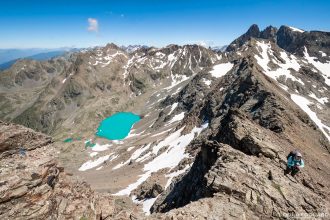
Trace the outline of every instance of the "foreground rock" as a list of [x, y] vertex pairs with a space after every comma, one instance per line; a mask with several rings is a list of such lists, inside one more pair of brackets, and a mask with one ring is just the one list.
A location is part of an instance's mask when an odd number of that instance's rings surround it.
[[19, 153], [10, 154], [1, 158], [0, 163], [0, 219], [103, 219], [107, 217], [113, 219], [127, 219], [139, 214], [134, 208], [131, 200], [127, 198], [113, 197], [106, 193], [100, 194], [92, 191], [88, 184], [74, 179], [71, 174], [65, 172], [63, 168], [54, 159], [57, 153], [52, 145], [41, 146], [48, 142], [48, 137], [32, 130], [17, 125], [1, 123], [0, 128], [1, 131], [7, 131], [15, 128], [15, 134], [11, 135], [1, 134], [0, 143], [10, 143], [13, 145], [4, 145], [9, 147], [11, 146], [15, 149], [18, 143], [28, 147], [29, 151], [27, 151], [23, 154]]
[[[228, 145], [211, 142], [207, 142], [202, 144], [202, 149], [190, 171], [182, 178], [166, 196], [158, 200], [154, 205], [152, 210], [158, 212], [165, 212], [171, 210], [164, 216], [159, 214], [154, 216], [165, 218], [171, 216], [182, 216], [184, 220], [190, 217], [198, 219], [208, 218], [215, 219], [252, 219], [285, 218], [290, 215], [298, 215], [302, 213], [312, 216], [312, 213], [327, 214], [330, 203], [326, 199], [329, 193], [306, 174], [302, 174], [296, 179], [290, 176], [284, 176], [282, 164], [271, 160], [271, 158], [250, 156], [232, 148]], [[170, 210], [173, 208], [181, 207], [187, 205], [182, 208]], [[196, 202], [189, 202], [199, 200]]]

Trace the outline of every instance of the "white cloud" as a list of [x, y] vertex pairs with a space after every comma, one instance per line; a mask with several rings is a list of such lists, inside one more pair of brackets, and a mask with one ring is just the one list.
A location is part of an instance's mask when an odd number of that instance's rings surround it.
[[98, 32], [98, 27], [99, 29], [98, 24], [98, 20], [94, 18], [88, 18], [88, 22], [89, 26], [88, 26], [87, 30], [91, 32]]
[[202, 41], [198, 41], [197, 44], [201, 46], [206, 47], [213, 46], [214, 44], [214, 42], [209, 40], [200, 40]]
[[199, 40], [195, 41], [190, 41], [186, 43], [189, 44], [196, 44], [207, 48], [207, 47], [211, 46], [210, 47], [214, 46], [214, 42], [210, 40]]

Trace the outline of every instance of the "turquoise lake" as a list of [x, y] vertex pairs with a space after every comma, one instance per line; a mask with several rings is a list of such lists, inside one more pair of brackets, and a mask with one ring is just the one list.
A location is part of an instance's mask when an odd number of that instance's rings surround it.
[[98, 127], [96, 135], [102, 137], [112, 140], [120, 140], [125, 138], [129, 133], [133, 125], [140, 120], [140, 116], [137, 115], [130, 112], [118, 112], [107, 118], [102, 121]]

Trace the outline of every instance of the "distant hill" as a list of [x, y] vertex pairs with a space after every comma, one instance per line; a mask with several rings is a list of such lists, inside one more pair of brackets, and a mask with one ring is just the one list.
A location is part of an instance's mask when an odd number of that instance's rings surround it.
[[[4, 63], [20, 58], [31, 56], [36, 55], [34, 54], [45, 53], [51, 51], [50, 49], [30, 48], [32, 49], [0, 49], [0, 64]], [[58, 50], [60, 49], [55, 49]]]
[[61, 56], [66, 53], [68, 52], [72, 52], [79, 51], [79, 49], [75, 48], [60, 48], [56, 50], [44, 49], [7, 49], [0, 49], [0, 70], [2, 70], [10, 68], [17, 60], [22, 59], [29, 59], [42, 61], [43, 60], [47, 60], [56, 57]]

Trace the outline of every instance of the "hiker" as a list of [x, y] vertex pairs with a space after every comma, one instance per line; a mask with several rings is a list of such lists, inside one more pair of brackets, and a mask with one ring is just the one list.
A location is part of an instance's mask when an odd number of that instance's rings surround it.
[[300, 170], [300, 169], [304, 167], [304, 162], [302, 158], [302, 154], [297, 150], [293, 150], [295, 151], [290, 152], [287, 158], [288, 159], [287, 163], [287, 167], [285, 171], [285, 175], [291, 173], [291, 176], [295, 176]]

